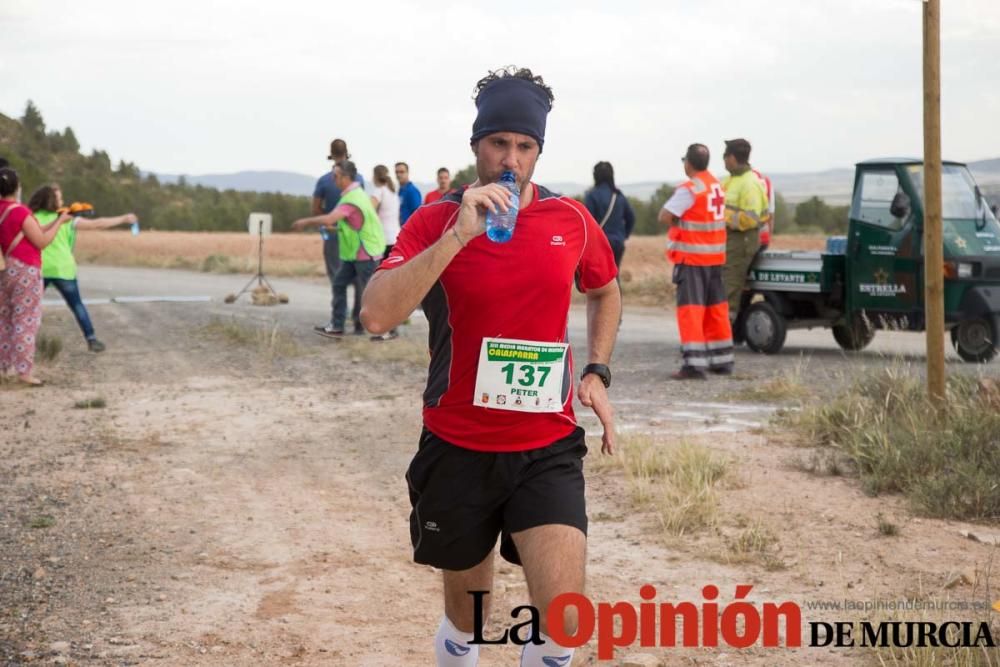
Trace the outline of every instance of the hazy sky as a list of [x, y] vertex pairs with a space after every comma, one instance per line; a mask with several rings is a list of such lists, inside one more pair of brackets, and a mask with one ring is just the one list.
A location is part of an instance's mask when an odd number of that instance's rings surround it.
[[[365, 174], [377, 163], [410, 162], [415, 180], [430, 181], [438, 165], [457, 169], [472, 162], [468, 141], [474, 114], [472, 86], [489, 69], [512, 63], [533, 68], [553, 87], [556, 98], [535, 180], [588, 182], [595, 161], [612, 160], [619, 182], [679, 179], [679, 157], [688, 143], [701, 140], [713, 149], [713, 167], [721, 171], [721, 140], [744, 135], [755, 145], [753, 164], [772, 172], [803, 171], [850, 165], [869, 156], [922, 153], [921, 0], [614, 1], [376, 2], [189, 0], [141, 3], [130, 0], [1, 0], [0, 15], [5, 37], [0, 58], [0, 112], [19, 118], [29, 97], [39, 106], [50, 129], [71, 125], [86, 152], [96, 146], [154, 172], [198, 174], [271, 169], [317, 174], [326, 169], [329, 140], [342, 136]], [[943, 0], [943, 146], [946, 159], [970, 160], [1000, 155], [1000, 0]]]

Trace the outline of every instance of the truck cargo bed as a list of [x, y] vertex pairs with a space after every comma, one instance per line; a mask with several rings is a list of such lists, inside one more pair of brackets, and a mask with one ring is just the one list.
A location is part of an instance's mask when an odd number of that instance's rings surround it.
[[757, 259], [752, 266], [748, 276], [748, 286], [752, 289], [760, 291], [768, 291], [821, 293], [821, 275], [823, 267], [823, 256], [820, 252], [797, 251], [765, 251]]

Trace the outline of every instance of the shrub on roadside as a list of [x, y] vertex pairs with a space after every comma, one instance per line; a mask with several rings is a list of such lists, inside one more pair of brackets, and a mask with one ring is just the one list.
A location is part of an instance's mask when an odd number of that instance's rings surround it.
[[52, 362], [57, 359], [61, 352], [63, 345], [61, 338], [44, 334], [38, 334], [36, 341], [36, 354], [38, 359], [47, 363]]
[[200, 333], [228, 345], [234, 345], [254, 351], [263, 359], [272, 360], [282, 357], [293, 357], [301, 354], [300, 348], [291, 334], [281, 328], [277, 322], [262, 326], [233, 318], [227, 320], [216, 318], [200, 329]]
[[853, 461], [866, 491], [872, 494], [899, 492], [907, 496], [918, 513], [933, 517], [971, 520], [1000, 518], [1000, 398], [1000, 392], [988, 382], [961, 376], [952, 377], [948, 384], [946, 401], [939, 409], [929, 401], [921, 378], [907, 368], [898, 366], [871, 373], [857, 382], [853, 388], [835, 400], [806, 410], [793, 420], [817, 445], [838, 448]]
[[605, 470], [618, 465], [624, 470], [633, 504], [638, 508], [654, 509], [666, 534], [672, 536], [681, 535], [715, 524], [719, 504], [718, 485], [725, 480], [729, 472], [730, 462], [706, 447], [689, 443], [670, 444], [642, 435], [620, 437], [620, 454], [613, 459], [608, 458], [595, 468]]
[[205, 258], [202, 263], [201, 268], [201, 272], [218, 273], [232, 273], [237, 272], [237, 268], [232, 264], [231, 259], [228, 255], [212, 254]]

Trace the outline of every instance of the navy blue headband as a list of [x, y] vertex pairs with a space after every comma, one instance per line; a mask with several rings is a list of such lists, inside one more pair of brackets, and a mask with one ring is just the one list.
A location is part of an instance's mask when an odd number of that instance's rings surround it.
[[541, 150], [544, 140], [547, 113], [552, 108], [545, 91], [533, 82], [515, 77], [505, 77], [491, 83], [480, 92], [477, 103], [478, 112], [470, 142], [474, 142], [490, 134], [501, 132], [512, 132], [530, 136], [537, 141]]

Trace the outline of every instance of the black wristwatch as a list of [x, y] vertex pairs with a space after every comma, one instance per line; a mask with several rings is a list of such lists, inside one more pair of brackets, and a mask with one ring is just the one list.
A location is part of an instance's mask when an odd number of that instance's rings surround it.
[[587, 374], [594, 374], [599, 377], [606, 388], [610, 387], [611, 381], [611, 372], [609, 367], [604, 364], [591, 363], [586, 365], [583, 370], [581, 376], [581, 381]]

